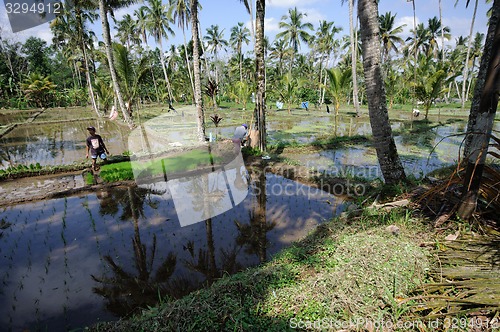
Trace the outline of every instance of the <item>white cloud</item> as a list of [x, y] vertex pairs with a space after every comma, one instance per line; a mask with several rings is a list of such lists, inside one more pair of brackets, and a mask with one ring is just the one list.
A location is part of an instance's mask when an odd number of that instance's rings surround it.
[[118, 21], [122, 19], [126, 14], [128, 14], [134, 19], [135, 19], [134, 12], [137, 9], [141, 7], [141, 5], [131, 5], [130, 7], [124, 8], [119, 9], [114, 12], [115, 19]]
[[264, 27], [266, 33], [269, 32], [277, 32], [280, 30], [279, 27], [279, 20], [273, 17], [269, 17], [271, 18], [265, 18], [265, 23], [264, 21], [265, 27], [265, 29]]
[[268, 2], [267, 1], [267, 6], [270, 7], [288, 8], [299, 5], [302, 6], [306, 6], [311, 5], [319, 1], [317, 0], [272, 0]]
[[307, 16], [304, 16], [303, 21], [306, 22], [312, 23], [313, 25], [318, 26], [319, 25], [319, 21], [324, 20], [328, 19], [327, 18], [324, 14], [319, 11], [315, 9], [307, 9], [303, 8], [298, 10], [301, 12], [307, 14]]
[[[395, 27], [403, 26], [403, 30], [402, 35], [404, 36], [403, 39], [405, 39], [413, 33], [410, 31], [414, 29], [414, 17], [412, 16], [404, 16], [400, 18], [396, 18], [396, 20], [394, 26]], [[420, 22], [420, 21], [418, 17], [416, 17], [415, 22], [417, 26]]]

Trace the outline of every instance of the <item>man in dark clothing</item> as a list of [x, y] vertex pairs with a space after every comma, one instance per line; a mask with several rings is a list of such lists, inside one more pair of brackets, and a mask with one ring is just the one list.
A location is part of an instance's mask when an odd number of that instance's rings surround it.
[[86, 158], [88, 158], [90, 152], [92, 160], [92, 170], [95, 171], [97, 170], [96, 165], [97, 157], [101, 158], [102, 160], [106, 159], [109, 152], [104, 143], [101, 136], [96, 134], [95, 129], [92, 125], [86, 129], [89, 131], [90, 135], [86, 140], [87, 150]]

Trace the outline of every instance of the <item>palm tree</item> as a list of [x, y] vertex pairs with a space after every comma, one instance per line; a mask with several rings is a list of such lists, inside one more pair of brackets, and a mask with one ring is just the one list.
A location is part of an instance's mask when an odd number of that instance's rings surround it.
[[472, 39], [475, 20], [478, 4], [478, 0], [475, 0], [474, 10], [471, 23], [469, 36], [469, 40], [467, 49], [467, 53], [466, 57], [465, 64], [463, 71], [463, 75], [462, 96], [462, 108], [466, 107], [465, 106], [465, 103], [467, 99], [466, 89], [468, 74], [468, 67], [469, 59], [473, 41]]
[[199, 28], [198, 15], [198, 0], [191, 0], [191, 27], [193, 46], [193, 63], [194, 85], [195, 88], [194, 93], [194, 98], [197, 111], [197, 135], [200, 142], [205, 142], [205, 125], [202, 94], [201, 88], [200, 65], [199, 45], [200, 45], [198, 26]]
[[242, 68], [242, 59], [243, 61], [242, 47], [243, 43], [248, 44], [250, 40], [249, 39], [250, 32], [248, 28], [244, 27], [244, 23], [238, 22], [237, 26], [232, 27], [231, 30], [230, 42], [233, 47], [238, 55], [240, 77], [240, 81], [243, 81]]
[[372, 129], [374, 143], [380, 167], [386, 183], [391, 184], [397, 183], [405, 179], [405, 173], [401, 162], [398, 155], [396, 146], [393, 137], [388, 115], [384, 83], [380, 66], [380, 59], [381, 55], [380, 48], [378, 16], [378, 5], [376, 1], [368, 0], [358, 0], [358, 15], [362, 23], [360, 27], [363, 55], [363, 64], [365, 76], [370, 122]]
[[397, 44], [404, 44], [404, 40], [397, 35], [403, 32], [403, 27], [407, 25], [395, 27], [394, 26], [396, 15], [392, 15], [392, 12], [388, 12], [383, 15], [379, 16], [379, 20], [380, 34], [383, 47], [382, 62], [386, 63], [390, 61], [390, 51], [399, 52]]
[[[471, 75], [475, 72], [474, 71], [476, 63], [476, 59], [480, 58], [482, 51], [484, 36], [484, 34], [477, 32], [475, 36], [470, 55], [470, 59], [471, 67], [470, 71]], [[469, 81], [466, 94], [466, 99], [469, 94], [473, 79], [472, 80], [472, 76], [469, 80]]]
[[417, 66], [417, 80], [412, 83], [415, 89], [415, 96], [419, 101], [423, 102], [423, 106], [425, 110], [425, 119], [427, 119], [429, 110], [436, 99], [447, 91], [446, 86], [447, 82], [452, 80], [455, 78], [449, 75], [450, 70], [441, 62], [436, 63], [430, 55], [420, 54]]
[[338, 115], [338, 111], [341, 103], [345, 101], [346, 92], [350, 85], [352, 72], [348, 69], [342, 71], [342, 70], [338, 68], [326, 69], [329, 80], [329, 84], [327, 90], [330, 93], [334, 107], [335, 115]]
[[296, 7], [293, 9], [289, 9], [288, 15], [283, 15], [279, 24], [279, 28], [284, 30], [276, 34], [276, 38], [284, 38], [289, 44], [293, 51], [292, 58], [290, 66], [291, 71], [296, 54], [300, 48], [301, 41], [307, 43], [310, 41], [311, 35], [305, 30], [307, 29], [312, 31], [314, 26], [310, 23], [302, 23], [302, 19], [308, 15], [305, 13], [300, 13]]
[[[86, 23], [88, 21], [92, 23], [96, 17], [91, 11], [93, 4], [87, 1], [75, 0], [63, 4], [63, 13], [56, 18], [51, 24], [51, 28], [54, 33], [54, 37], [58, 40], [58, 45], [66, 44], [68, 52], [74, 54], [74, 50], [78, 49], [81, 53], [83, 69], [85, 74], [89, 95], [93, 110], [100, 116], [95, 99], [93, 88], [92, 80], [90, 75], [91, 71], [91, 67], [89, 63], [88, 49], [88, 45], [91, 45], [91, 38], [92, 34], [87, 30]], [[77, 67], [77, 72], [80, 73]]]
[[137, 33], [139, 33], [141, 37], [144, 44], [148, 45], [147, 38], [147, 20], [148, 18], [146, 13], [144, 7], [140, 7], [134, 11], [134, 15], [136, 18], [136, 22], [135, 24]]
[[128, 49], [119, 44], [114, 44], [114, 54], [115, 64], [123, 95], [126, 101], [127, 109], [129, 116], [132, 117], [132, 106], [136, 101], [139, 90], [139, 84], [143, 77], [144, 77], [147, 70], [147, 58], [143, 56], [135, 66], [134, 63], [130, 57], [130, 53]]
[[279, 90], [279, 94], [282, 101], [286, 104], [289, 114], [291, 114], [291, 110], [292, 106], [298, 102], [297, 95], [298, 90], [302, 85], [302, 80], [300, 80], [289, 72], [281, 78], [281, 85]]
[[105, 0], [100, 0], [98, 1], [103, 31], [103, 38], [105, 46], [106, 54], [108, 62], [108, 66], [111, 76], [115, 93], [118, 100], [121, 111], [125, 121], [131, 128], [133, 125], [133, 123], [129, 116], [125, 106], [120, 88], [118, 81], [115, 67], [114, 62], [111, 39], [109, 23], [107, 14], [108, 14], [110, 8], [116, 8], [127, 4], [129, 4], [125, 2], [121, 3], [114, 3], [112, 7], [109, 3], [105, 3]]
[[349, 9], [349, 20], [350, 32], [349, 37], [350, 41], [351, 63], [352, 76], [353, 90], [353, 101], [357, 116], [361, 116], [359, 105], [358, 93], [357, 74], [357, 52], [356, 48], [357, 40], [357, 36], [355, 36], [355, 32], [353, 15], [355, 0], [346, 0], [342, 0], [342, 4], [348, 1]]
[[439, 51], [438, 43], [438, 39], [440, 35], [444, 38], [448, 40], [451, 38], [450, 32], [450, 28], [445, 26], [443, 27], [440, 21], [437, 17], [433, 17], [428, 20], [428, 37], [429, 49], [428, 51], [433, 53], [435, 58], [437, 60]]
[[483, 53], [471, 107], [467, 129], [467, 134], [465, 141], [464, 158], [467, 164], [464, 180], [462, 201], [457, 213], [461, 219], [469, 219], [474, 211], [477, 204], [479, 188], [480, 186], [494, 121], [499, 100], [500, 72], [500, 0], [494, 0]]
[[139, 31], [138, 31], [136, 22], [132, 18], [130, 14], [125, 14], [121, 20], [117, 21], [117, 36], [121, 43], [126, 45], [127, 49], [130, 50], [132, 41], [135, 45], [141, 42], [138, 38]]
[[334, 35], [342, 30], [342, 28], [334, 26], [334, 22], [329, 22], [322, 20], [319, 25], [318, 29], [315, 35], [315, 43], [317, 51], [320, 55], [319, 66], [319, 103], [322, 104], [323, 102], [324, 89], [320, 88], [322, 83], [326, 85], [326, 75], [323, 82], [323, 69], [328, 67], [330, 60], [330, 56], [338, 42], [334, 39]]
[[278, 61], [278, 70], [279, 76], [283, 76], [283, 63], [285, 59], [292, 56], [292, 49], [287, 46], [285, 41], [282, 37], [281, 39], [276, 39], [273, 44], [273, 46], [269, 49], [271, 50], [270, 57], [273, 59], [277, 59]]
[[[185, 30], [190, 20], [190, 16], [191, 14], [189, 6], [189, 0], [169, 0], [170, 4], [173, 8], [173, 16], [174, 22], [177, 22], [179, 27], [182, 29], [183, 35], [184, 49], [187, 49]], [[186, 64], [193, 94], [194, 97], [194, 85], [190, 62], [188, 58], [188, 53], [184, 52]]]
[[208, 50], [210, 50], [214, 56], [215, 70], [215, 82], [217, 86], [219, 86], [218, 69], [218, 52], [223, 48], [229, 46], [228, 42], [224, 38], [224, 28], [219, 32], [219, 25], [211, 25], [207, 30], [207, 35], [203, 39], [207, 42], [208, 46]]
[[256, 84], [257, 82], [256, 93], [256, 102], [255, 115], [258, 133], [258, 142], [253, 146], [258, 146], [261, 152], [266, 151], [266, 133], [265, 110], [266, 71], [265, 68], [265, 35], [264, 31], [265, 9], [265, 0], [256, 0], [256, 20], [255, 53], [256, 71], [257, 75]]
[[147, 17], [146, 26], [151, 35], [159, 45], [160, 53], [160, 59], [168, 92], [169, 99], [173, 101], [173, 95], [171, 90], [170, 81], [167, 73], [163, 50], [163, 38], [168, 39], [168, 33], [175, 35], [169, 24], [173, 22], [172, 15], [172, 11], [173, 7], [162, 4], [162, 0], [146, 0], [148, 5], [142, 7]]
[[406, 42], [410, 42], [407, 51], [410, 54], [417, 54], [421, 52], [427, 54], [429, 53], [430, 49], [429, 41], [430, 37], [429, 34], [429, 30], [425, 27], [423, 23], [419, 23], [416, 28], [411, 30], [414, 36], [409, 36], [406, 40]]

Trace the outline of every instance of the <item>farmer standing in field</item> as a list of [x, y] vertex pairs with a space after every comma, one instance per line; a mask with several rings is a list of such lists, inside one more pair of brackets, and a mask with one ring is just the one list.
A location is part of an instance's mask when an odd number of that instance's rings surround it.
[[92, 160], [92, 171], [97, 171], [97, 167], [96, 163], [98, 157], [105, 161], [107, 157], [106, 153], [109, 154], [109, 152], [104, 143], [101, 136], [96, 134], [96, 130], [94, 126], [90, 126], [86, 129], [89, 131], [90, 135], [86, 140], [87, 150], [86, 158], [88, 158], [90, 152]]

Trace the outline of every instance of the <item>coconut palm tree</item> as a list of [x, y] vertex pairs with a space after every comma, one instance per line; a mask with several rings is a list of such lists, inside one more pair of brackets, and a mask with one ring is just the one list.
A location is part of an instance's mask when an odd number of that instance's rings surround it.
[[77, 49], [81, 52], [83, 71], [84, 69], [90, 101], [93, 109], [99, 117], [100, 115], [97, 106], [93, 89], [93, 85], [91, 77], [91, 70], [89, 52], [90, 41], [92, 34], [86, 27], [86, 22], [93, 23], [96, 16], [92, 11], [93, 7], [93, 3], [83, 0], [75, 0], [63, 3], [63, 13], [51, 22], [51, 28], [54, 34], [54, 38], [58, 40], [59, 45], [65, 44], [69, 47], [68, 51], [72, 53], [70, 49], [74, 47], [73, 51]]
[[479, 190], [483, 173], [494, 121], [499, 100], [500, 74], [500, 0], [494, 0], [491, 11], [491, 16], [489, 21], [485, 44], [471, 107], [467, 129], [467, 135], [465, 141], [464, 157], [466, 164], [466, 171], [464, 180], [462, 201], [457, 213], [462, 219], [469, 219], [476, 208]]
[[[185, 30], [189, 23], [191, 14], [189, 6], [189, 0], [169, 0], [170, 4], [173, 8], [173, 16], [174, 22], [177, 22], [178, 26], [182, 29], [183, 37], [184, 49], [187, 49], [186, 37]], [[190, 61], [189, 61], [187, 52], [184, 52], [186, 64], [193, 94], [194, 97], [194, 84], [193, 77], [191, 69]]]
[[147, 38], [147, 15], [143, 6], [134, 11], [134, 16], [136, 17], [136, 21], [135, 24], [137, 33], [139, 33], [144, 44], [148, 45]]
[[215, 72], [215, 82], [217, 86], [219, 86], [218, 67], [218, 52], [229, 45], [227, 41], [224, 38], [224, 29], [220, 30], [218, 25], [212, 25], [207, 29], [207, 33], [203, 39], [207, 42], [208, 46], [208, 50], [211, 51], [214, 56]]
[[438, 59], [439, 49], [438, 44], [438, 40], [439, 36], [448, 40], [451, 38], [450, 32], [450, 28], [446, 26], [442, 26], [440, 21], [437, 17], [433, 17], [428, 20], [428, 26], [427, 28], [429, 33], [428, 34], [429, 51], [433, 54], [435, 59]]
[[238, 22], [238, 24], [231, 28], [231, 34], [229, 42], [230, 42], [236, 52], [238, 56], [239, 63], [240, 81], [243, 81], [242, 68], [242, 59], [243, 61], [242, 47], [243, 43], [248, 44], [250, 40], [249, 41], [250, 30], [244, 26], [244, 22]]
[[130, 117], [132, 117], [132, 107], [135, 103], [139, 92], [139, 84], [145, 75], [148, 69], [147, 64], [147, 57], [141, 57], [137, 64], [132, 61], [129, 50], [121, 44], [114, 44], [114, 54], [115, 64], [119, 80], [122, 93], [127, 106], [128, 104], [127, 111]]
[[380, 48], [378, 16], [378, 5], [376, 1], [368, 0], [358, 0], [358, 14], [361, 22], [360, 29], [363, 53], [363, 63], [370, 121], [372, 129], [374, 145], [376, 149], [378, 159], [385, 182], [389, 184], [398, 183], [405, 179], [405, 173], [397, 151], [388, 117], [385, 88], [380, 66], [380, 59], [381, 55]]
[[466, 107], [465, 106], [465, 103], [467, 99], [466, 89], [468, 74], [468, 67], [470, 54], [472, 47], [473, 39], [472, 39], [475, 20], [478, 4], [478, 0], [475, 0], [475, 2], [473, 14], [470, 28], [469, 39], [466, 56], [465, 65], [463, 71], [462, 99], [462, 108]]
[[404, 40], [397, 35], [402, 33], [404, 28], [405, 24], [397, 27], [394, 26], [395, 22], [396, 14], [392, 15], [392, 12], [388, 12], [383, 15], [379, 16], [379, 21], [380, 35], [383, 48], [382, 60], [385, 64], [390, 61], [390, 52], [393, 51], [398, 54], [399, 50], [396, 44], [404, 44]]
[[259, 135], [258, 136], [258, 140], [254, 146], [258, 146], [261, 152], [266, 151], [266, 133], [265, 110], [265, 99], [266, 81], [265, 58], [266, 42], [264, 30], [265, 10], [265, 0], [256, 0], [256, 17], [255, 50], [255, 57], [257, 78], [256, 79], [257, 86], [256, 91], [256, 103], [255, 114], [256, 122]]
[[194, 85], [195, 89], [194, 98], [197, 111], [197, 135], [200, 142], [205, 142], [205, 125], [203, 103], [201, 87], [200, 62], [200, 53], [199, 55], [200, 42], [198, 29], [199, 25], [198, 16], [198, 0], [191, 0], [191, 27], [193, 46], [193, 63]]
[[406, 40], [408, 47], [406, 51], [407, 54], [414, 54], [423, 53], [428, 54], [430, 50], [429, 40], [430, 38], [429, 34], [429, 30], [425, 27], [423, 23], [419, 23], [416, 28], [411, 30], [413, 35], [408, 37]]
[[126, 0], [124, 1], [117, 0], [116, 2], [111, 1], [99, 0], [98, 2], [103, 32], [103, 38], [105, 47], [106, 55], [108, 62], [108, 67], [112, 80], [115, 93], [125, 122], [131, 127], [133, 126], [132, 120], [128, 115], [118, 81], [115, 67], [114, 62], [111, 39], [109, 23], [107, 14], [114, 8], [118, 8], [129, 5], [131, 2]]
[[168, 39], [168, 34], [175, 35], [174, 31], [170, 28], [170, 23], [173, 23], [172, 13], [173, 7], [168, 5], [163, 5], [161, 0], [146, 0], [147, 6], [142, 7], [147, 17], [146, 26], [151, 36], [153, 36], [156, 42], [158, 43], [160, 52], [160, 60], [167, 88], [169, 99], [173, 101], [173, 94], [172, 94], [170, 82], [165, 63], [163, 48], [163, 38]]
[[270, 49], [270, 58], [278, 60], [278, 72], [280, 77], [283, 76], [283, 63], [286, 59], [290, 57], [291, 58], [293, 52], [292, 49], [287, 46], [285, 41], [282, 37], [281, 39], [276, 39]]
[[131, 48], [131, 43], [136, 44], [136, 45], [140, 43], [140, 38], [138, 37], [139, 33], [138, 26], [130, 14], [125, 14], [122, 19], [116, 22], [117, 36], [121, 43], [126, 45], [127, 49], [130, 50]]
[[429, 110], [432, 105], [437, 98], [444, 95], [447, 90], [446, 86], [448, 82], [453, 80], [455, 78], [449, 75], [450, 69], [441, 62], [436, 62], [431, 55], [420, 54], [417, 64], [417, 69], [416, 67], [417, 74], [416, 76], [417, 80], [413, 82], [415, 92], [415, 96], [419, 101], [423, 102], [423, 106], [425, 111], [425, 119], [427, 119]]
[[[476, 60], [480, 57], [482, 53], [482, 49], [484, 42], [484, 34], [477, 32], [475, 36], [470, 55], [470, 60], [471, 66], [470, 70], [471, 76], [474, 72], [476, 64]], [[473, 79], [470, 77], [468, 85], [466, 94], [466, 98], [468, 98]]]
[[357, 76], [357, 50], [355, 46], [357, 45], [357, 37], [355, 33], [354, 21], [353, 14], [355, 4], [355, 0], [342, 0], [342, 5], [347, 1], [349, 6], [349, 21], [350, 33], [349, 33], [351, 60], [352, 79], [353, 87], [353, 103], [356, 110], [357, 117], [361, 115], [359, 105], [358, 91]]
[[350, 69], [342, 70], [338, 68], [332, 68], [326, 70], [329, 83], [326, 89], [329, 93], [332, 99], [334, 106], [335, 115], [338, 115], [338, 111], [341, 103], [345, 102], [348, 91], [347, 89], [350, 87], [352, 71]]
[[300, 48], [300, 43], [303, 42], [308, 43], [312, 36], [305, 29], [313, 31], [313, 25], [307, 22], [305, 23], [302, 22], [303, 18], [307, 16], [307, 13], [302, 13], [298, 11], [297, 7], [288, 10], [288, 15], [283, 15], [279, 24], [279, 28], [283, 30], [276, 35], [276, 38], [284, 38], [286, 42], [288, 42], [293, 51], [292, 56], [290, 67], [290, 72], [296, 55], [296, 54]]
[[330, 57], [335, 47], [338, 46], [338, 41], [334, 39], [334, 35], [342, 30], [342, 28], [335, 26], [333, 21], [329, 22], [323, 20], [319, 22], [319, 26], [316, 32], [314, 40], [315, 48], [320, 55], [319, 64], [319, 103], [323, 104], [324, 89], [321, 88], [321, 84], [326, 85], [326, 74], [323, 81], [323, 69], [329, 67]]

